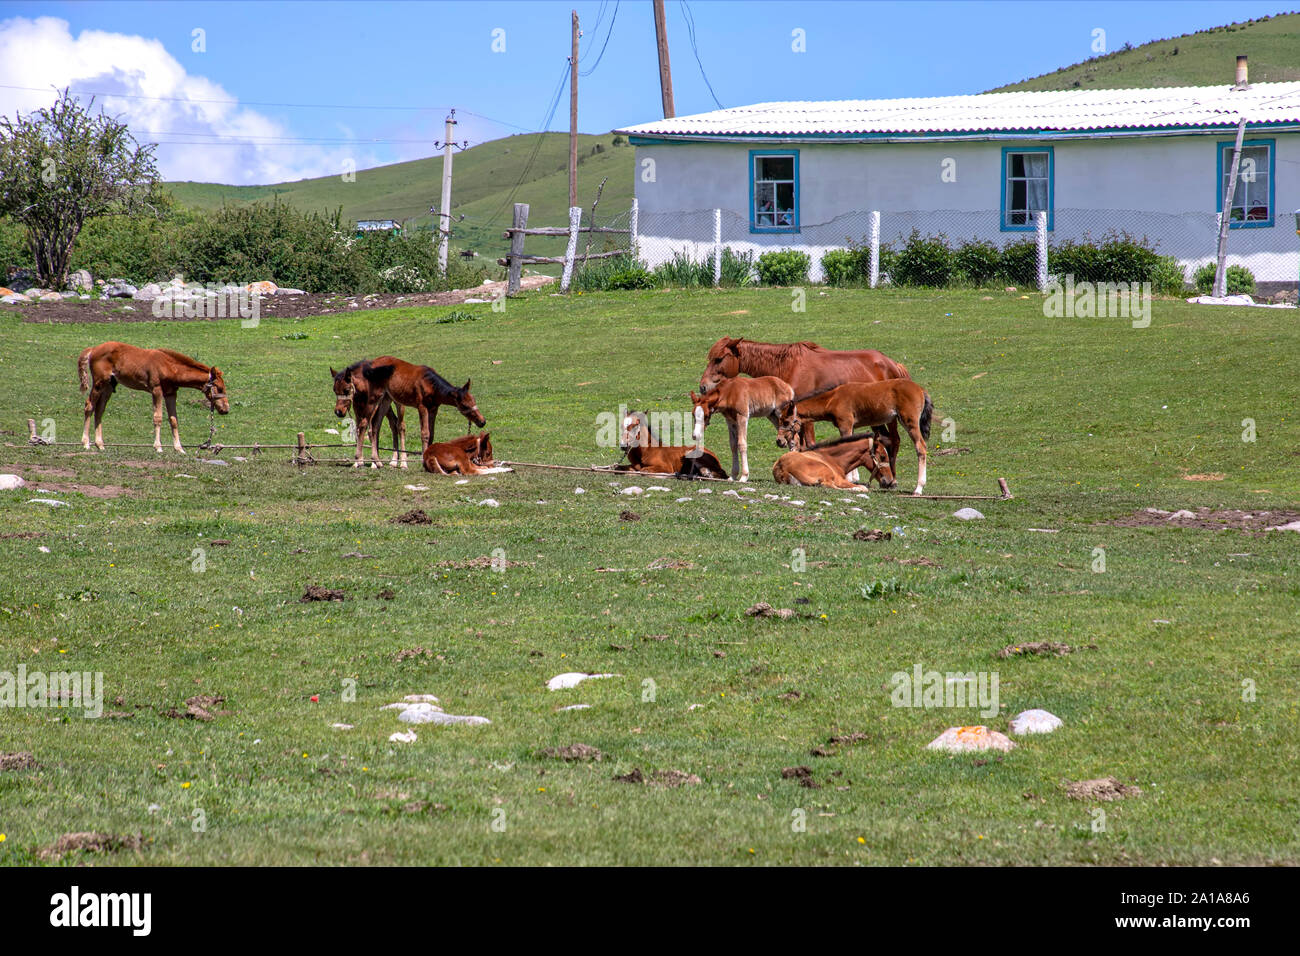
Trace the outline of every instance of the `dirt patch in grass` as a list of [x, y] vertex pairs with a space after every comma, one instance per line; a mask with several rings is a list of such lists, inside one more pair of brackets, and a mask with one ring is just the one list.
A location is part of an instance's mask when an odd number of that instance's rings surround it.
[[619, 782], [660, 786], [667, 788], [674, 788], [686, 785], [697, 785], [703, 782], [697, 775], [674, 769], [654, 771], [651, 775], [645, 775], [639, 768], [635, 768], [626, 775], [615, 775], [613, 779]]
[[774, 609], [771, 605], [765, 602], [760, 602], [744, 610], [746, 616], [760, 618], [768, 618], [775, 617], [784, 620], [798, 616], [794, 610], [789, 608]]
[[541, 755], [570, 762], [579, 761], [599, 761], [604, 758], [602, 752], [595, 747], [582, 743], [577, 743], [565, 747], [555, 748], [547, 748], [541, 751]]
[[0, 771], [12, 771], [35, 770], [40, 767], [31, 752], [0, 752]]
[[332, 589], [314, 585], [308, 585], [303, 596], [299, 599], [300, 603], [307, 603], [321, 601], [342, 601], [346, 600], [345, 592], [340, 589]]
[[[78, 493], [90, 498], [109, 499], [127, 495], [134, 495], [138, 493], [120, 485], [99, 485], [77, 482], [62, 482], [28, 478], [28, 483], [33, 491], [43, 489], [54, 492], [67, 493]], [[54, 469], [58, 471], [65, 471], [61, 469]]]
[[399, 650], [394, 656], [394, 661], [400, 663], [411, 658], [436, 658], [436, 653], [421, 646], [412, 648]]
[[697, 567], [693, 562], [682, 560], [677, 560], [665, 558], [659, 558], [649, 563], [646, 569], [651, 571], [664, 570], [682, 570], [693, 569]]
[[1124, 784], [1114, 777], [1109, 777], [1067, 783], [1066, 795], [1073, 799], [1097, 801], [1110, 801], [1139, 795], [1143, 792], [1137, 786]]
[[[996, 653], [996, 657], [1001, 658], [1007, 658], [1015, 656], [1026, 656], [1049, 655], [1063, 656], [1074, 652], [1077, 648], [1063, 643], [1048, 641], [1034, 641], [1018, 644], [1007, 645]], [[1089, 646], [1095, 648], [1095, 644]]]
[[971, 452], [970, 447], [948, 447], [935, 450], [935, 455], [946, 456], [966, 454]]
[[1300, 520], [1300, 512], [1288, 510], [1215, 510], [1203, 507], [1195, 510], [1184, 509], [1172, 512], [1159, 509], [1149, 508], [1102, 523], [1123, 527], [1170, 527], [1220, 530], [1231, 529], [1260, 535], [1269, 528], [1288, 524]]
[[880, 529], [875, 529], [868, 531], [865, 529], [860, 529], [854, 532], [852, 536], [854, 540], [872, 542], [892, 539], [892, 532], [884, 531]]
[[16, 539], [31, 540], [47, 536], [45, 532], [35, 532], [27, 531], [25, 532], [13, 532], [0, 534], [0, 540]]
[[[464, 570], [485, 569], [494, 567], [494, 559], [490, 556], [485, 555], [466, 560], [446, 560], [438, 562], [437, 566], [451, 568], [457, 570]], [[526, 562], [505, 560], [497, 563], [495, 567], [508, 568], [531, 566], [533, 562]]]
[[432, 524], [432, 519], [421, 509], [414, 509], [392, 519], [393, 523], [417, 525], [427, 525]]
[[619, 520], [627, 522], [633, 522], [641, 520], [641, 516], [638, 514], [629, 510], [623, 510], [619, 516]]
[[926, 557], [906, 558], [902, 558], [892, 555], [882, 555], [880, 559], [886, 561], [892, 561], [907, 566], [915, 566], [933, 568], [942, 568], [942, 565]]
[[396, 593], [390, 588], [385, 588], [376, 593], [376, 598], [379, 599], [389, 601], [393, 600], [396, 596]]
[[128, 849], [138, 852], [144, 842], [140, 834], [129, 836], [88, 832], [65, 833], [52, 844], [39, 851], [38, 855], [41, 860], [54, 860], [75, 852], [102, 853], [112, 853]]
[[229, 716], [231, 711], [219, 709], [226, 699], [224, 696], [208, 695], [197, 695], [186, 700], [186, 710], [183, 712], [174, 707], [164, 711], [159, 711], [159, 715], [170, 719], [189, 719], [203, 721], [212, 721], [218, 716]]

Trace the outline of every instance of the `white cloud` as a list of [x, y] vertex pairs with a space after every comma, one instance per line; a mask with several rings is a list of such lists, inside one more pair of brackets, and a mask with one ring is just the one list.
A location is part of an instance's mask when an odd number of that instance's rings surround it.
[[[268, 143], [301, 136], [277, 121], [239, 103], [217, 83], [189, 73], [156, 39], [88, 29], [73, 37], [68, 22], [54, 17], [19, 18], [0, 20], [0, 115], [13, 117], [51, 104], [55, 87], [109, 94], [95, 98], [96, 106], [126, 121], [140, 143], [158, 142], [158, 166], [163, 179], [240, 184], [263, 184], [342, 173], [348, 160], [359, 170], [382, 162], [373, 153], [348, 146], [305, 145], [273, 147]], [[263, 145], [230, 145], [242, 141]]]

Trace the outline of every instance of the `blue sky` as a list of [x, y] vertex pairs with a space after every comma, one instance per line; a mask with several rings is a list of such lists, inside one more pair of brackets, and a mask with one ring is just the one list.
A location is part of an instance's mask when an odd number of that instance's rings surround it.
[[[540, 127], [567, 66], [570, 9], [577, 9], [583, 26], [580, 96], [580, 128], [595, 133], [661, 116], [650, 0], [576, 2], [377, 3], [114, 3], [0, 2], [0, 114], [33, 108], [49, 98], [44, 90], [71, 82], [74, 89], [121, 94], [103, 102], [162, 144], [159, 156], [166, 177], [261, 183], [334, 171], [342, 160], [365, 166], [431, 155], [447, 106], [459, 109], [458, 138], [476, 142]], [[742, 2], [668, 0], [666, 6], [678, 114], [716, 108], [695, 53], [724, 107], [777, 99], [873, 98], [978, 92], [1091, 57], [1094, 29], [1104, 29], [1107, 49], [1284, 11], [1287, 3], [1253, 2], [986, 3]], [[567, 87], [549, 128], [568, 129]], [[806, 53], [792, 51], [792, 30], [805, 31]], [[504, 30], [505, 52], [493, 52], [493, 30]], [[206, 51], [194, 52], [193, 30], [203, 29]], [[694, 21], [695, 47], [691, 43], [686, 11]]]

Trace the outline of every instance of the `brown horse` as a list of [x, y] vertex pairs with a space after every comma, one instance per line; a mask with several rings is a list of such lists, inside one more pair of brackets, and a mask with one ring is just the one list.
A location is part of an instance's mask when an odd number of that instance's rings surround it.
[[810, 421], [833, 421], [842, 436], [848, 436], [859, 426], [879, 426], [901, 422], [914, 442], [918, 457], [918, 482], [913, 494], [921, 496], [926, 482], [927, 468], [927, 446], [933, 409], [931, 398], [924, 388], [909, 379], [900, 378], [871, 383], [848, 383], [798, 402], [795, 416], [778, 437], [778, 444], [798, 449], [802, 434], [801, 424]]
[[496, 467], [488, 431], [473, 435], [467, 435], [449, 442], [429, 444], [422, 455], [424, 470], [438, 474], [475, 475], [508, 472], [510, 468]]
[[628, 465], [618, 465], [615, 470], [716, 478], [728, 477], [716, 455], [698, 443], [694, 446], [664, 446], [653, 432], [646, 412], [630, 411], [624, 418], [619, 445], [628, 460]]
[[805, 451], [791, 451], [781, 456], [773, 467], [773, 477], [779, 483], [812, 486], [824, 486], [850, 490], [866, 491], [869, 487], [845, 477], [861, 467], [867, 467], [871, 478], [875, 478], [882, 488], [894, 486], [895, 482], [884, 443], [874, 435], [854, 435], [847, 438], [835, 439]]
[[210, 408], [223, 415], [230, 411], [222, 373], [214, 366], [208, 366], [171, 349], [146, 349], [111, 341], [85, 349], [79, 356], [78, 365], [81, 392], [88, 392], [85, 404], [85, 424], [82, 444], [87, 451], [90, 446], [90, 425], [93, 414], [96, 447], [103, 451], [102, 418], [108, 401], [118, 384], [151, 393], [153, 400], [154, 445], [156, 453], [161, 453], [161, 426], [165, 402], [175, 452], [184, 454], [179, 437], [176, 409], [176, 392], [181, 387], [194, 388], [201, 391]]
[[721, 413], [727, 420], [732, 456], [732, 476], [748, 482], [749, 472], [747, 453], [747, 426], [751, 416], [766, 416], [779, 431], [795, 415], [794, 390], [786, 381], [773, 375], [754, 378], [725, 378], [702, 397], [691, 392], [690, 397], [694, 407], [694, 439], [698, 445], [702, 440], [705, 429], [715, 411]]
[[409, 363], [391, 356], [382, 356], [371, 361], [363, 370], [363, 375], [372, 385], [382, 387], [398, 407], [399, 437], [398, 446], [405, 461], [404, 406], [414, 406], [419, 414], [422, 454], [432, 440], [439, 405], [452, 405], [475, 427], [483, 428], [487, 424], [470, 392], [471, 381], [467, 380], [463, 387], [454, 387], [430, 367]]
[[[832, 350], [808, 341], [784, 344], [766, 343], [724, 336], [710, 348], [706, 367], [700, 381], [701, 392], [707, 392], [722, 381], [743, 374], [754, 376], [775, 376], [789, 383], [798, 395], [809, 395], [848, 382], [868, 382], [894, 378], [911, 378], [905, 367], [876, 350]], [[889, 427], [891, 468], [895, 463], [900, 440], [896, 424]], [[804, 428], [804, 443], [810, 446], [815, 440], [814, 423], [806, 422]]]
[[[378, 445], [381, 420], [387, 416], [393, 440], [392, 466], [399, 466], [398, 446], [399, 420], [385, 389], [378, 387], [372, 387], [362, 370], [369, 363], [363, 360], [352, 364], [341, 371], [330, 370], [333, 380], [333, 389], [336, 396], [335, 415], [341, 418], [347, 415], [350, 408], [354, 415], [356, 448], [354, 468], [362, 467], [364, 459], [363, 448], [368, 431], [371, 438], [371, 468], [381, 468]], [[400, 467], [407, 467], [404, 455]]]

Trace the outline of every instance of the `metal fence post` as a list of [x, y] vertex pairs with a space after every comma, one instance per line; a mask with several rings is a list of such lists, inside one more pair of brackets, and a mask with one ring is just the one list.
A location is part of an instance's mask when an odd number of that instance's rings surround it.
[[880, 230], [881, 220], [879, 211], [873, 210], [870, 215], [869, 238], [869, 287], [873, 289], [877, 288], [879, 283], [880, 247]]
[[561, 283], [561, 292], [568, 292], [571, 283], [576, 255], [576, 249], [582, 214], [582, 207], [574, 206], [569, 209], [569, 231]]
[[714, 249], [713, 276], [713, 283], [715, 287], [720, 286], [722, 267], [722, 211], [719, 207], [714, 209], [714, 237], [713, 241]]
[[632, 198], [629, 220], [629, 251], [634, 259], [639, 258], [637, 247], [638, 243], [639, 215], [639, 207], [637, 198]]
[[1048, 278], [1047, 212], [1040, 211], [1035, 214], [1037, 265], [1037, 288], [1041, 291], [1046, 291]]

